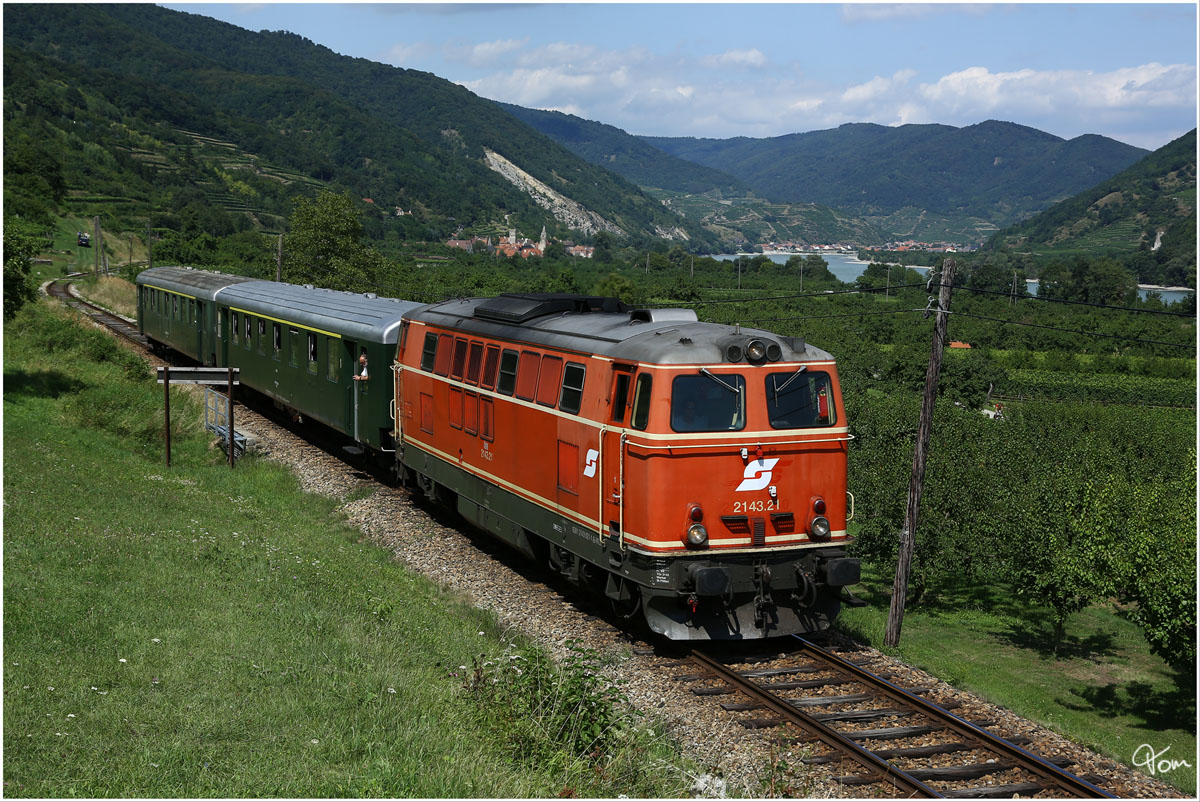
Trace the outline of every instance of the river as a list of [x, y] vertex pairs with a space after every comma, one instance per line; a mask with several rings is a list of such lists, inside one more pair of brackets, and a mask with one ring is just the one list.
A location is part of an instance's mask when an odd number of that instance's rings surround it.
[[[838, 253], [821, 253], [820, 255], [826, 262], [831, 273], [842, 282], [853, 283], [865, 270], [869, 263], [859, 260], [856, 254]], [[1158, 292], [1165, 304], [1179, 303], [1195, 291], [1187, 288], [1169, 287], [1160, 287], [1153, 285], [1138, 284], [1139, 297], [1145, 299], [1150, 291]], [[712, 258], [731, 261], [740, 256], [751, 256], [764, 255], [776, 263], [784, 264], [793, 256], [798, 254], [773, 252], [762, 254], [719, 254]], [[1028, 279], [1027, 284], [1028, 292], [1036, 297], [1038, 289], [1038, 279]], [[927, 272], [929, 268], [913, 266], [914, 270], [923, 273]]]

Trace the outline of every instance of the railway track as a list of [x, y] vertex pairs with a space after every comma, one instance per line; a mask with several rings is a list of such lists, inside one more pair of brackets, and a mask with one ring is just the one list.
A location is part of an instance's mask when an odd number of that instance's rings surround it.
[[136, 325], [102, 308], [74, 296], [70, 292], [70, 279], [51, 281], [46, 288], [48, 296], [59, 300], [104, 326], [112, 330], [120, 336], [148, 349], [150, 348], [150, 343], [138, 330]]
[[1031, 796], [1086, 799], [1117, 797], [1092, 783], [1100, 778], [1081, 778], [984, 728], [991, 722], [969, 722], [948, 711], [958, 704], [939, 705], [924, 697], [930, 688], [905, 688], [891, 682], [886, 674], [875, 674], [860, 664], [798, 637], [799, 645], [791, 654], [760, 659], [737, 657], [732, 665], [697, 649], [689, 659], [704, 672], [680, 677], [686, 681], [710, 683], [691, 691], [703, 697], [734, 696], [747, 700], [721, 703], [724, 710], [753, 714], [739, 722], [749, 729], [779, 729], [778, 742], [784, 745], [811, 745], [816, 751], [803, 762], [847, 768], [835, 778], [843, 787], [873, 789], [883, 796], [909, 798], [1004, 798]]

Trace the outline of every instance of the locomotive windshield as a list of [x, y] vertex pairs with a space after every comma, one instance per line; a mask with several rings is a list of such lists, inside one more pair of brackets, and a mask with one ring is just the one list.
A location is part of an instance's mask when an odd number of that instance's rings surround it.
[[675, 432], [709, 432], [742, 430], [745, 425], [745, 380], [743, 376], [734, 374], [717, 375], [706, 371], [699, 374], [677, 376], [672, 383], [672, 402], [671, 425]]
[[836, 418], [829, 374], [822, 372], [798, 372], [770, 373], [766, 378], [767, 407], [771, 426], [776, 429], [809, 428], [834, 425]]

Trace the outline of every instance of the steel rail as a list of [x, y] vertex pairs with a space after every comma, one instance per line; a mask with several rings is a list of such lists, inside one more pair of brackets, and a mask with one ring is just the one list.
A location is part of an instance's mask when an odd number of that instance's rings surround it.
[[839, 671], [851, 676], [894, 701], [914, 709], [959, 735], [977, 741], [986, 748], [1013, 762], [1015, 766], [1032, 774], [1052, 788], [1069, 793], [1075, 799], [1114, 799], [1118, 797], [1018, 746], [953, 714], [936, 704], [920, 696], [908, 692], [892, 683], [865, 670], [851, 662], [827, 651], [798, 635], [793, 635], [803, 646], [804, 653], [829, 665]]
[[46, 287], [47, 294], [74, 308], [108, 328], [118, 335], [145, 347], [149, 347], [150, 343], [138, 330], [136, 326], [125, 319], [94, 304], [70, 294], [70, 278], [50, 281]]
[[894, 798], [942, 798], [941, 794], [924, 783], [906, 774], [827, 725], [807, 715], [757, 684], [747, 679], [718, 661], [698, 650], [693, 650], [690, 656], [692, 660], [715, 676], [776, 713], [807, 731], [829, 747], [844, 754], [867, 769], [873, 775], [878, 775], [878, 782], [890, 786], [894, 791]]

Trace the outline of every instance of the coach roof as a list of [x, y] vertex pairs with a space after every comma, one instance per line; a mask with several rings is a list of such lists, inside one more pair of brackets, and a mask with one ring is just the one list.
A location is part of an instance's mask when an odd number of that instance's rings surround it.
[[170, 266], [153, 268], [143, 271], [137, 276], [136, 283], [183, 294], [211, 302], [219, 291], [235, 284], [257, 281], [257, 279], [185, 267]]
[[[759, 337], [781, 345], [783, 361], [830, 359], [830, 354], [796, 339], [783, 337], [765, 331], [720, 324], [698, 322], [693, 311], [684, 309], [630, 309], [626, 305], [623, 311], [603, 311], [611, 305], [599, 303], [577, 305], [573, 308], [562, 300], [565, 296], [545, 296], [568, 308], [539, 315], [531, 314], [539, 310], [524, 311], [520, 322], [500, 321], [489, 311], [498, 307], [511, 310], [524, 308], [515, 302], [497, 304], [497, 299], [460, 299], [427, 306], [409, 313], [411, 319], [479, 336], [597, 355], [619, 360], [660, 364], [721, 363], [725, 361], [725, 348], [734, 340]], [[508, 298], [536, 298], [531, 295]]]
[[423, 305], [403, 300], [377, 297], [373, 294], [363, 294], [269, 281], [254, 281], [229, 287], [219, 293], [219, 301], [233, 309], [278, 319], [305, 327], [370, 342], [396, 343], [402, 315]]

